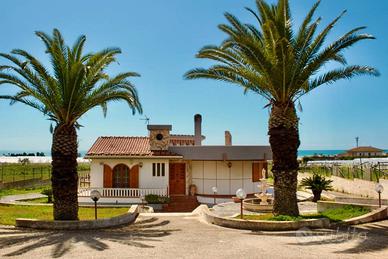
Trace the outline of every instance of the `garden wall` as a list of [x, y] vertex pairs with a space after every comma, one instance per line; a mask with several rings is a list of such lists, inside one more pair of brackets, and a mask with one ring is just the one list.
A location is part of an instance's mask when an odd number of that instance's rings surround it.
[[[334, 176], [325, 178], [333, 180], [332, 184], [335, 191], [341, 192], [358, 195], [365, 197], [372, 198], [378, 198], [378, 194], [376, 193], [375, 188], [376, 182], [358, 179], [357, 178], [353, 179], [345, 179], [340, 177]], [[383, 186], [385, 191], [381, 195], [381, 199], [388, 199], [388, 180], [380, 179], [380, 182]], [[311, 176], [311, 174], [305, 173], [298, 173], [298, 181], [306, 177]]]

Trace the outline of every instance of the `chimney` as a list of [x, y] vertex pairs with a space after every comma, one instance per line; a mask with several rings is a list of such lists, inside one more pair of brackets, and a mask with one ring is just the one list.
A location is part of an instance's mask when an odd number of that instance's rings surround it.
[[231, 146], [232, 144], [232, 136], [230, 132], [229, 131], [225, 131], [225, 146]]
[[202, 116], [200, 114], [196, 114], [194, 117], [194, 134], [195, 132], [194, 140], [195, 146], [201, 146], [202, 138], [201, 126], [202, 122]]

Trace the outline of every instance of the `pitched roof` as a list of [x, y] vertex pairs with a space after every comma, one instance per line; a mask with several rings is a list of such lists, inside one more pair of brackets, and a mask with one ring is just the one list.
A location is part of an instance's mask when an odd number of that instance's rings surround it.
[[128, 157], [137, 156], [142, 157], [165, 156], [180, 156], [168, 151], [150, 151], [149, 138], [147, 137], [99, 137], [92, 146], [87, 153], [85, 157], [91, 157], [120, 156]]
[[353, 148], [347, 151], [348, 152], [383, 152], [384, 150], [370, 146], [361, 146], [359, 147]]

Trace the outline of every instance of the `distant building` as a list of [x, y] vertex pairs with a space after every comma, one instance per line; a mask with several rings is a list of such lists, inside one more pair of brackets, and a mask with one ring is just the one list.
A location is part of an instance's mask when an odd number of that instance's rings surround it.
[[361, 146], [359, 147], [353, 148], [347, 151], [346, 153], [342, 154], [342, 156], [355, 157], [376, 157], [385, 155], [384, 150], [370, 146]]

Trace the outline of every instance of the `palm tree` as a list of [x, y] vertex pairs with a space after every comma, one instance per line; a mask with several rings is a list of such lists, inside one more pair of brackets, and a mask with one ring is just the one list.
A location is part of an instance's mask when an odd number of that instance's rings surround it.
[[108, 48], [95, 53], [84, 54], [83, 50], [86, 38], [85, 36], [80, 36], [72, 47], [66, 45], [60, 32], [54, 28], [52, 36], [39, 31], [35, 33], [44, 43], [51, 62], [52, 72], [47, 68], [36, 58], [26, 51], [19, 49], [12, 50], [10, 54], [0, 54], [0, 56], [8, 60], [11, 65], [0, 66], [0, 84], [11, 84], [19, 90], [15, 95], [4, 95], [0, 98], [11, 100], [11, 103], [20, 102], [40, 111], [54, 123], [52, 146], [51, 150], [52, 156], [52, 186], [54, 202], [54, 220], [78, 220], [78, 212], [77, 189], [78, 185], [77, 162], [77, 130], [81, 125], [77, 122], [85, 113], [97, 106], [101, 107], [105, 117], [107, 110], [107, 102], [124, 100], [132, 110], [133, 115], [137, 110], [141, 114], [142, 110], [135, 87], [127, 78], [140, 75], [133, 72], [121, 73], [113, 77], [108, 75], [105, 70], [111, 63], [116, 61], [116, 55], [122, 52], [117, 48]]
[[[356, 65], [348, 65], [342, 52], [347, 48], [362, 40], [375, 39], [372, 35], [358, 33], [366, 27], [358, 27], [351, 30], [330, 44], [324, 46], [326, 37], [344, 13], [340, 15], [321, 31], [317, 33], [317, 28], [322, 18], [312, 19], [320, 1], [315, 3], [303, 21], [299, 29], [294, 31], [288, 0], [279, 0], [277, 4], [270, 5], [263, 0], [256, 0], [257, 11], [247, 8], [257, 22], [257, 26], [240, 22], [236, 17], [229, 13], [224, 14], [230, 24], [222, 24], [217, 27], [228, 36], [219, 46], [205, 46], [197, 53], [197, 58], [213, 60], [217, 63], [209, 68], [198, 68], [190, 71], [185, 74], [186, 79], [193, 79], [202, 78], [220, 80], [236, 84], [244, 88], [244, 92], [251, 91], [265, 98], [269, 104], [265, 106], [270, 108], [269, 129], [269, 140], [273, 154], [274, 194], [275, 192], [274, 214], [299, 215], [296, 196], [298, 164], [297, 157], [297, 151], [300, 144], [296, 106], [303, 95], [309, 93], [320, 85], [331, 84], [341, 79], [349, 79], [358, 75], [378, 75], [378, 71], [372, 67]], [[339, 64], [338, 68], [327, 71], [324, 70], [324, 65], [330, 62]]]

